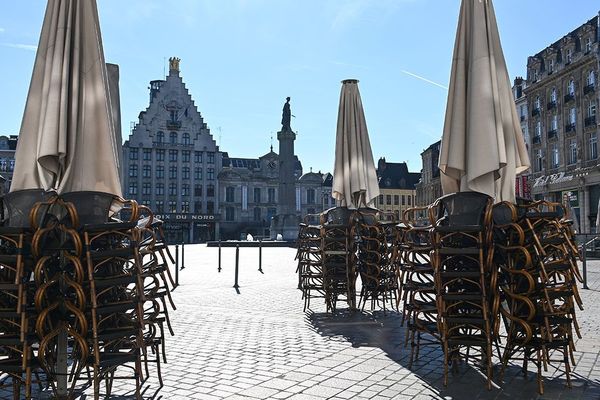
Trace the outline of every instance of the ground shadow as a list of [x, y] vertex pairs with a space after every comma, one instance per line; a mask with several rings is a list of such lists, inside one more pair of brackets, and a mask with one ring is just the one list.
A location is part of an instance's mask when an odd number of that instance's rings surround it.
[[[544, 374], [544, 396], [540, 396], [537, 391], [536, 375], [530, 370], [526, 378], [522, 372], [521, 365], [509, 364], [501, 381], [499, 377], [500, 363], [498, 357], [494, 358], [494, 388], [489, 392], [486, 387], [486, 377], [476, 365], [464, 363], [458, 366], [457, 370], [450, 373], [448, 386], [443, 385], [443, 352], [438, 343], [421, 347], [419, 359], [414, 362], [410, 370], [441, 398], [450, 399], [476, 398], [481, 399], [526, 399], [559, 398], [585, 398], [595, 399], [600, 398], [600, 381], [588, 379], [576, 373], [571, 373], [572, 389], [566, 389], [566, 380], [563, 373], [552, 378], [553, 370], [551, 366]], [[349, 342], [353, 347], [372, 347], [381, 349], [390, 359], [408, 369], [410, 354], [410, 344], [405, 348], [406, 329], [402, 324], [401, 314], [397, 312], [352, 312], [348, 310], [340, 310], [335, 313], [327, 313], [307, 312], [305, 319], [310, 328], [322, 336], [332, 340]]]

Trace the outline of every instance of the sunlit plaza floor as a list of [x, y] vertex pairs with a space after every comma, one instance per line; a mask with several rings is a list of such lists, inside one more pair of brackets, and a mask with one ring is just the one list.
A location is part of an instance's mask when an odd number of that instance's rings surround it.
[[[263, 248], [261, 274], [258, 270], [258, 248], [240, 248], [239, 293], [234, 289], [235, 248], [222, 248], [222, 272], [217, 271], [218, 249], [201, 245], [185, 246], [185, 268], [179, 274], [180, 286], [172, 293], [178, 309], [170, 313], [176, 335], [167, 339], [167, 364], [162, 365], [164, 387], [157, 393], [158, 381], [152, 376], [145, 384], [143, 398], [171, 399], [446, 399], [600, 399], [600, 300], [600, 261], [588, 262], [589, 290], [581, 290], [586, 309], [577, 313], [584, 339], [577, 340], [576, 365], [572, 374], [573, 388], [567, 389], [564, 374], [551, 368], [544, 375], [545, 394], [539, 397], [534, 372], [524, 377], [516, 363], [509, 366], [502, 382], [498, 381], [499, 366], [495, 368], [495, 388], [487, 391], [484, 377], [476, 366], [460, 364], [458, 372], [451, 374], [448, 387], [444, 387], [442, 377], [442, 352], [438, 346], [426, 346], [412, 369], [408, 368], [409, 348], [404, 347], [405, 328], [401, 326], [399, 314], [367, 311], [353, 315], [344, 311], [343, 306], [337, 315], [326, 314], [322, 298], [311, 301], [312, 311], [304, 313], [301, 294], [297, 287], [295, 248]], [[134, 399], [132, 381], [118, 381], [113, 389], [113, 399]], [[89, 390], [78, 398], [91, 398]], [[12, 398], [4, 390], [5, 398]]]

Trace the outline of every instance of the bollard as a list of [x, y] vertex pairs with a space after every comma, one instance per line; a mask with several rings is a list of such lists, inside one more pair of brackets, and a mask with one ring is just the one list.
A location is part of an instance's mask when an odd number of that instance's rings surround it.
[[263, 270], [262, 269], [262, 240], [260, 240], [259, 243], [259, 266], [258, 270], [259, 272], [264, 274]]
[[184, 244], [186, 243], [182, 242], [181, 247], [181, 266], [180, 270], [186, 269], [185, 268], [184, 263], [185, 253], [184, 248], [185, 248]]
[[218, 271], [220, 274], [221, 270], [221, 240], [219, 240], [218, 243]]
[[179, 285], [179, 245], [176, 245], [175, 248], [175, 287], [178, 287]]
[[583, 289], [589, 289], [587, 285], [587, 245], [584, 243], [582, 250], [582, 254], [583, 272]]
[[239, 287], [238, 283], [239, 269], [239, 245], [240, 244], [236, 245], [236, 251], [235, 270], [235, 282], [233, 287], [237, 290]]

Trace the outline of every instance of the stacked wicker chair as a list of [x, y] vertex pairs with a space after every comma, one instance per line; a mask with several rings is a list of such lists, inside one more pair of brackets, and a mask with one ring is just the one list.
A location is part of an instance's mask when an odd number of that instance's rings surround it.
[[430, 208], [430, 217], [433, 228], [433, 250], [432, 262], [435, 273], [435, 282], [438, 302], [439, 326], [444, 353], [444, 384], [448, 383], [448, 364], [456, 365], [459, 360], [473, 358], [479, 353], [479, 362], [485, 365], [488, 389], [492, 388], [492, 350], [496, 337], [494, 330], [499, 298], [496, 287], [497, 281], [497, 272], [492, 268], [493, 244], [491, 239], [492, 199], [485, 194], [473, 192], [461, 192], [440, 197]]
[[356, 281], [355, 242], [352, 235], [354, 212], [344, 207], [335, 207], [324, 212], [321, 216], [320, 239], [321, 258], [323, 273], [323, 288], [327, 310], [335, 312], [337, 308], [337, 303], [340, 298], [344, 299], [352, 310], [356, 308], [356, 298], [355, 289]]
[[438, 318], [434, 270], [430, 258], [430, 254], [433, 249], [431, 237], [431, 225], [427, 215], [427, 207], [416, 207], [405, 210], [403, 214], [403, 222], [399, 231], [402, 236], [399, 241], [399, 263], [401, 275], [403, 310], [403, 322], [407, 323], [406, 346], [410, 340], [411, 348], [411, 353], [409, 361], [409, 368], [418, 359], [420, 347], [426, 345], [441, 346], [441, 340], [438, 327]]
[[394, 245], [396, 221], [387, 223], [378, 221], [378, 210], [368, 209], [359, 209], [356, 216], [356, 222], [353, 227], [352, 237], [357, 238], [357, 270], [361, 279], [361, 289], [359, 301], [359, 308], [363, 309], [370, 299], [372, 311], [378, 304], [386, 313], [386, 308], [397, 308], [396, 304], [399, 297], [399, 288], [397, 266], [397, 252]]
[[325, 298], [323, 280], [322, 253], [321, 248], [321, 226], [319, 225], [320, 215], [308, 214], [299, 227], [299, 234], [297, 244], [297, 251], [296, 258], [298, 261], [297, 271], [298, 275], [298, 286], [302, 293], [304, 301], [304, 312], [310, 307], [310, 299], [316, 297]]
[[548, 364], [563, 364], [567, 382], [570, 387], [570, 374], [574, 348], [573, 331], [579, 335], [575, 311], [576, 306], [583, 307], [575, 284], [579, 275], [576, 262], [577, 252], [572, 240], [572, 234], [569, 221], [564, 219], [564, 209], [560, 204], [543, 201], [523, 202], [516, 206], [509, 203], [497, 204], [495, 213], [502, 222], [496, 223], [495, 234], [498, 242], [504, 242], [498, 246], [497, 262], [502, 272], [502, 291], [506, 300], [501, 310], [507, 327], [507, 342], [503, 357], [503, 371], [510, 359], [522, 359], [523, 370], [526, 375], [528, 362], [532, 361], [537, 367], [538, 391], [543, 394], [542, 369], [547, 370]]

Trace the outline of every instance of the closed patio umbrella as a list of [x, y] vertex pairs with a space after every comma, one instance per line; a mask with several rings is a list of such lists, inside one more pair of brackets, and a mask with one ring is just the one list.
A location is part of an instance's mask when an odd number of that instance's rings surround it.
[[447, 106], [439, 162], [443, 192], [476, 191], [487, 194], [499, 202], [505, 200], [515, 202], [515, 179], [517, 174], [529, 168], [530, 163], [520, 127], [505, 61], [502, 52], [497, 25], [491, 0], [462, 0], [454, 50]]
[[117, 145], [109, 94], [109, 87], [95, 0], [49, 0], [45, 15], [15, 157], [16, 161], [11, 191], [36, 188], [55, 190], [60, 194], [77, 191], [98, 191], [120, 196], [121, 189], [117, 166]]
[[336, 139], [335, 161], [333, 179], [332, 196], [343, 206], [351, 208], [358, 208], [369, 205], [379, 194], [379, 189], [375, 166], [372, 153], [367, 128], [357, 80], [343, 80], [342, 85], [338, 116]]

